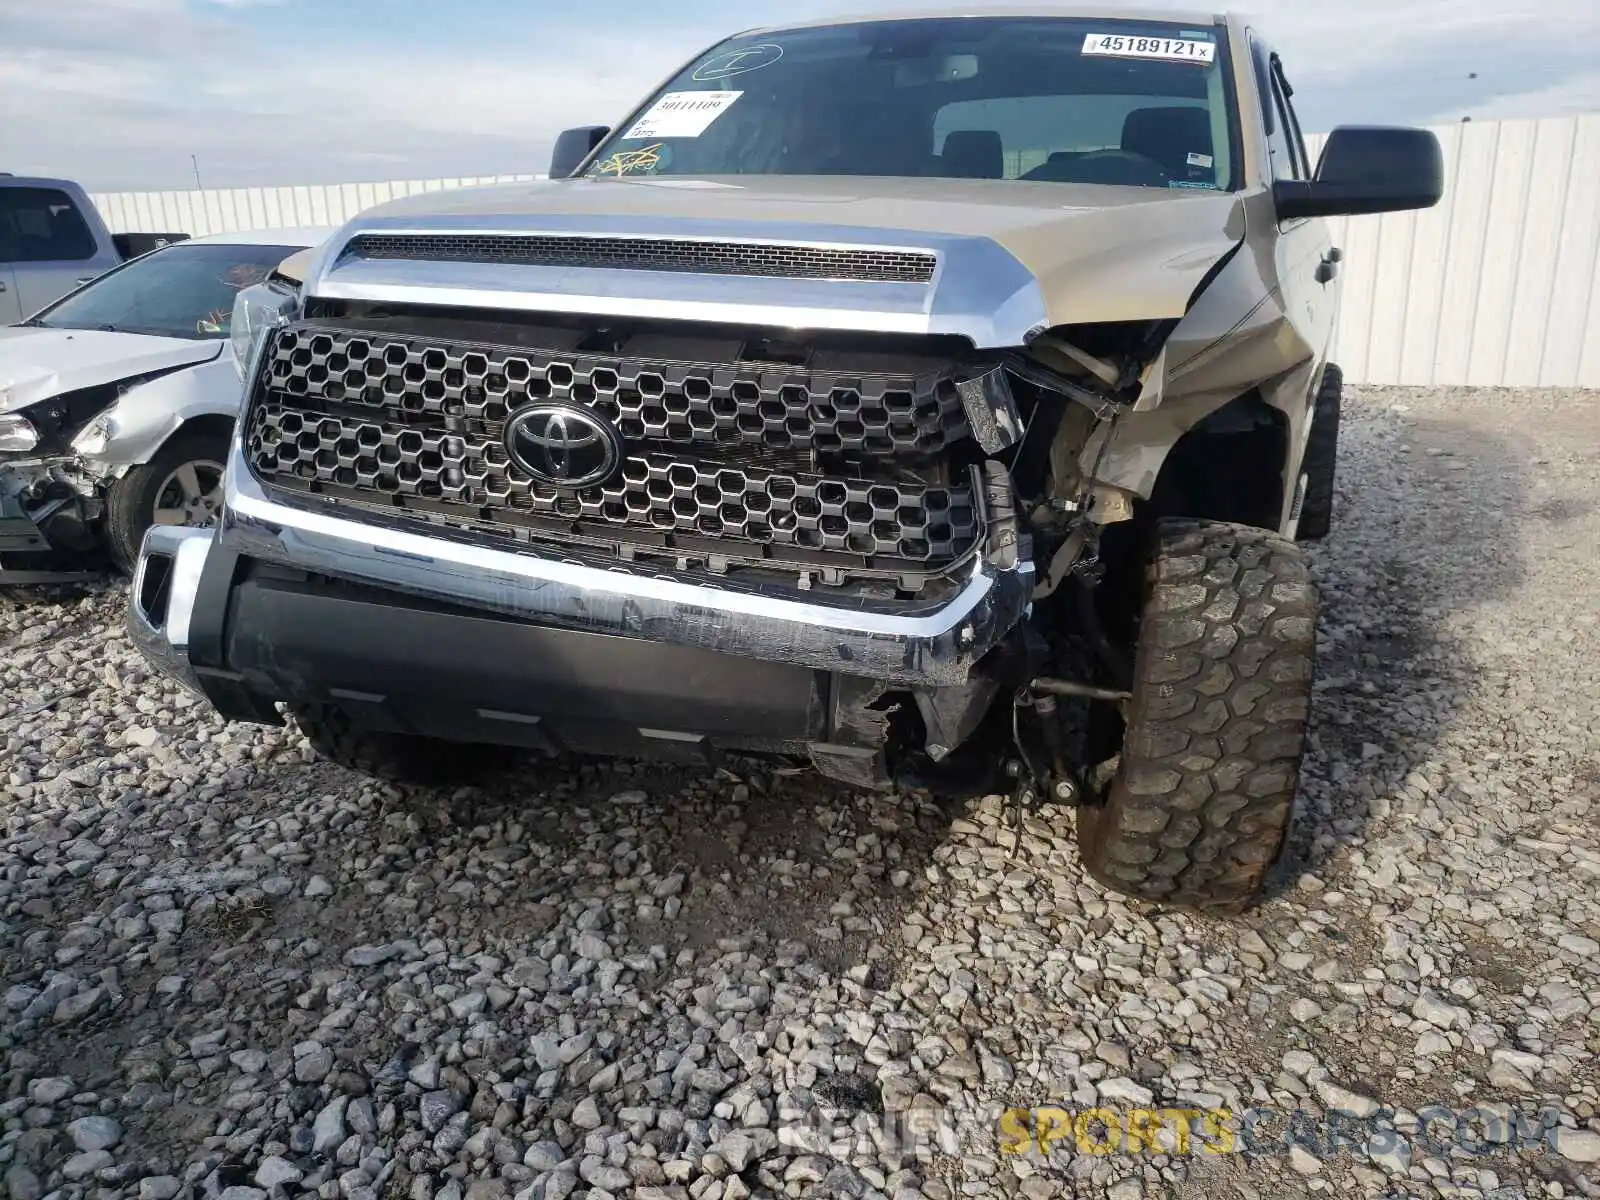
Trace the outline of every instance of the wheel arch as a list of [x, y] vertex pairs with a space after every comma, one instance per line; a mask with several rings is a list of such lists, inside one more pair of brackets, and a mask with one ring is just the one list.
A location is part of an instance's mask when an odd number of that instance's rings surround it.
[[163, 440], [162, 446], [175, 438], [191, 434], [198, 434], [219, 436], [225, 440], [231, 439], [235, 423], [235, 416], [214, 412], [207, 412], [191, 416], [184, 420]]
[[1150, 519], [1181, 517], [1228, 522], [1273, 530], [1279, 529], [1288, 487], [1293, 444], [1289, 416], [1280, 408], [1269, 403], [1258, 389], [1249, 390], [1210, 412], [1181, 435], [1167, 451], [1144, 506], [1148, 506]]
[[220, 430], [229, 435], [241, 404], [238, 378], [229, 362], [211, 361], [171, 373], [125, 392], [101, 418], [107, 422], [107, 438], [98, 453], [84, 456], [87, 467], [104, 477], [119, 477], [132, 467], [146, 464], [175, 437], [197, 430]]
[[[1098, 493], [1122, 496], [1121, 513], [1101, 518], [1108, 525], [1146, 510], [1154, 515], [1219, 520], [1286, 532], [1318, 385], [1330, 362], [1307, 359], [1285, 374], [1244, 386], [1171, 398], [1150, 410], [1129, 412], [1101, 425], [1082, 448], [1079, 466], [1093, 481]], [[1250, 485], [1247, 496], [1229, 497], [1227, 486], [1242, 479]]]
[[[1165, 520], [1212, 521], [1281, 533], [1294, 450], [1295, 427], [1290, 415], [1254, 387], [1203, 411], [1201, 416], [1159, 409], [1142, 415], [1164, 424], [1156, 430], [1138, 430], [1138, 457], [1126, 456], [1125, 461], [1138, 463], [1139, 477], [1119, 480], [1103, 472], [1098, 478], [1100, 485], [1127, 486], [1124, 518], [1102, 526], [1099, 551], [1106, 575], [1097, 591], [1101, 620], [1115, 637], [1130, 643], [1145, 584], [1143, 565], [1158, 525]], [[1119, 432], [1118, 443], [1126, 451], [1130, 445]]]

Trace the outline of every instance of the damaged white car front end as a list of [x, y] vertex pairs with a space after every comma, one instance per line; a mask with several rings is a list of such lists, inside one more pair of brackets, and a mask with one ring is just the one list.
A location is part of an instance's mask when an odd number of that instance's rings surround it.
[[254, 303], [294, 291], [299, 280], [277, 274], [285, 260], [307, 247], [310, 231], [276, 231], [266, 234], [223, 235], [181, 243], [136, 260], [17, 326], [0, 328], [0, 585], [67, 581], [97, 574], [108, 556], [117, 565], [127, 567], [145, 529], [152, 524], [207, 525], [220, 502], [222, 470], [240, 397], [233, 318]]
[[230, 366], [220, 360], [222, 344], [103, 331], [62, 330], [22, 326], [0, 329], [0, 515], [0, 583], [48, 582], [57, 577], [73, 577], [95, 567], [98, 525], [105, 515], [105, 489], [132, 467], [146, 462], [183, 423], [205, 414], [227, 414], [237, 399]]

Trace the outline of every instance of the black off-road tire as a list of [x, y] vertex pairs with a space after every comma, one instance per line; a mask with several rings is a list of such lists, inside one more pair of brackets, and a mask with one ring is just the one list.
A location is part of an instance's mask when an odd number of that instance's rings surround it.
[[203, 463], [215, 466], [218, 478], [227, 459], [231, 435], [228, 431], [199, 428], [179, 432], [158, 450], [147, 463], [132, 467], [108, 489], [105, 534], [107, 551], [117, 567], [130, 575], [136, 565], [144, 534], [154, 522], [156, 509], [163, 487], [176, 471], [186, 463]]
[[364, 728], [336, 706], [305, 704], [292, 707], [295, 722], [321, 757], [347, 769], [391, 783], [435, 787], [450, 787], [483, 782], [509, 763], [515, 752], [500, 746], [450, 742], [440, 739]]
[[1216, 912], [1238, 912], [1252, 901], [1281, 851], [1291, 822], [1309, 711], [1315, 653], [1317, 601], [1303, 552], [1280, 535], [1253, 527], [1184, 519], [1160, 522], [1148, 571], [1124, 740], [1114, 775], [1100, 797], [1090, 797], [1078, 813], [1081, 851], [1087, 871], [1108, 887], [1137, 898]]
[[1342, 398], [1342, 370], [1337, 364], [1326, 365], [1314, 406], [1312, 423], [1302, 467], [1307, 482], [1296, 532], [1297, 541], [1311, 541], [1323, 539], [1330, 532], [1333, 515], [1337, 452]]

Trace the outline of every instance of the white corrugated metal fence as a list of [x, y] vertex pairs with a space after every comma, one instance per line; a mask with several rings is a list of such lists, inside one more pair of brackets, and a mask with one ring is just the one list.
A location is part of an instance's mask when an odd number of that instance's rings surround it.
[[[1540, 120], [1469, 123], [1439, 128], [1446, 163], [1447, 195], [1435, 210], [1336, 221], [1334, 242], [1345, 250], [1345, 287], [1336, 354], [1352, 383], [1600, 387], [1600, 113]], [[93, 199], [115, 232], [181, 231], [196, 234], [278, 226], [340, 224], [364, 208], [399, 196], [454, 187], [530, 180], [532, 175], [418, 181], [97, 195]]]
[[113, 232], [181, 232], [196, 236], [224, 232], [305, 226], [338, 226], [365, 209], [403, 196], [460, 187], [531, 181], [540, 176], [529, 174], [439, 179], [294, 186], [95, 194], [91, 198]]
[[1446, 165], [1446, 196], [1435, 210], [1336, 221], [1334, 241], [1345, 250], [1346, 278], [1336, 354], [1351, 380], [1379, 384], [1600, 387], [1600, 113], [1539, 120], [1466, 123], [1439, 129]]

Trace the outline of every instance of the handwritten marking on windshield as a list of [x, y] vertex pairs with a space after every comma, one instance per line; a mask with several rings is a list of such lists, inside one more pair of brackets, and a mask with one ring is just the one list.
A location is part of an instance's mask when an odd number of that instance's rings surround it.
[[603, 175], [612, 174], [620, 176], [651, 170], [658, 166], [661, 161], [662, 144], [656, 144], [637, 150], [619, 151], [597, 164], [594, 169], [597, 174]]

